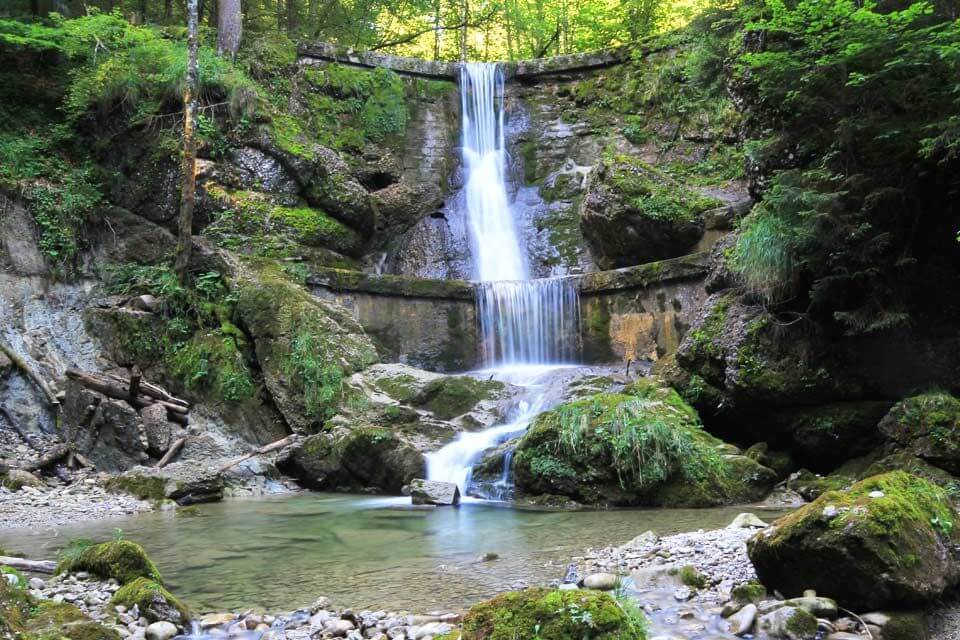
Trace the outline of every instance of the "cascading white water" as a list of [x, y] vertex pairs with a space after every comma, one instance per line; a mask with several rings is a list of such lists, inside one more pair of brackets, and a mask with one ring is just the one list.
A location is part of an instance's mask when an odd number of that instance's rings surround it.
[[[507, 159], [505, 142], [503, 98], [504, 76], [499, 64], [464, 63], [460, 71], [463, 164], [465, 172], [464, 194], [475, 276], [480, 281], [477, 288], [477, 306], [484, 359], [496, 376], [525, 388], [525, 392], [507, 417], [507, 422], [478, 433], [465, 432], [447, 446], [427, 456], [428, 479], [456, 482], [464, 494], [470, 487], [473, 467], [487, 450], [523, 434], [535, 416], [547, 408], [546, 395], [538, 382], [551, 367], [575, 358], [578, 334], [579, 304], [577, 292], [567, 278], [531, 280], [510, 204], [506, 180]], [[503, 488], [510, 485], [510, 455], [506, 454], [502, 476], [496, 484]]]

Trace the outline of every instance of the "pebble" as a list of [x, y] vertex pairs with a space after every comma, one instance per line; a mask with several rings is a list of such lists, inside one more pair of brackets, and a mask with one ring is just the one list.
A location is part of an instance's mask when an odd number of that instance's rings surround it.
[[177, 627], [169, 621], [160, 621], [150, 624], [146, 629], [145, 634], [146, 640], [169, 640], [177, 634]]

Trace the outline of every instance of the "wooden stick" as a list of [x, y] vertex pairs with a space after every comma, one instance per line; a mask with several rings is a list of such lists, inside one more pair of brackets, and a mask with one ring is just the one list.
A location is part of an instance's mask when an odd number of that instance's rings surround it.
[[21, 438], [28, 446], [36, 451], [41, 451], [32, 441], [28, 436], [28, 435], [20, 426], [9, 412], [4, 406], [0, 406], [0, 414], [10, 426]]
[[23, 571], [46, 574], [54, 574], [57, 564], [55, 561], [46, 561], [30, 560], [16, 557], [0, 556], [0, 565], [5, 565]]
[[70, 448], [64, 444], [57, 444], [36, 461], [28, 465], [25, 465], [21, 468], [27, 471], [36, 471], [52, 464], [70, 453]]
[[129, 386], [128, 395], [130, 399], [135, 399], [138, 397], [141, 383], [142, 373], [139, 367], [135, 365], [132, 370], [129, 382]]
[[60, 402], [46, 381], [41, 375], [32, 369], [26, 361], [5, 344], [0, 343], [0, 350], [24, 373], [42, 390], [50, 405], [59, 411], [60, 406]]
[[[175, 397], [164, 389], [154, 384], [141, 379], [140, 392], [145, 395], [157, 399], [181, 405], [186, 408], [191, 407], [188, 401]], [[128, 380], [114, 374], [105, 374], [104, 377], [122, 384], [127, 384]]]
[[184, 436], [173, 442], [168, 449], [162, 458], [156, 463], [155, 468], [160, 469], [167, 465], [184, 445], [187, 438]]
[[233, 467], [255, 456], [264, 454], [282, 448], [296, 440], [298, 436], [295, 434], [291, 434], [282, 439], [266, 445], [233, 460], [224, 465], [218, 470], [218, 474], [221, 474]]

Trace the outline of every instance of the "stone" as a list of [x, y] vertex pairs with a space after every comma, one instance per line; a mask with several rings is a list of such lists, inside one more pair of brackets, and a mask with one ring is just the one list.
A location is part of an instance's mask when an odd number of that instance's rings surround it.
[[203, 616], [199, 621], [201, 628], [206, 629], [226, 625], [232, 623], [236, 618], [235, 614], [227, 613], [212, 613]]
[[878, 430], [894, 445], [935, 466], [954, 474], [960, 474], [960, 399], [943, 392], [933, 392], [910, 397], [894, 405], [879, 423]]
[[585, 577], [583, 581], [583, 588], [604, 591], [609, 591], [616, 588], [620, 580], [617, 575], [609, 573], [595, 573]]
[[642, 533], [632, 539], [621, 547], [623, 549], [627, 549], [640, 548], [656, 544], [659, 540], [659, 536], [654, 532], [649, 530]]
[[141, 409], [140, 414], [147, 443], [147, 452], [156, 457], [160, 457], [166, 452], [170, 445], [174, 425], [167, 420], [167, 409], [161, 404], [151, 404]]
[[802, 608], [816, 617], [834, 620], [838, 617], [838, 610], [837, 603], [830, 598], [813, 596], [804, 596], [802, 597], [789, 599], [784, 602], [784, 605]]
[[759, 634], [766, 634], [775, 638], [782, 638], [786, 640], [809, 640], [814, 637], [818, 629], [818, 624], [816, 618], [805, 610], [793, 607], [783, 606], [766, 615], [761, 616], [757, 622], [757, 630]]
[[455, 483], [415, 479], [408, 486], [409, 494], [413, 505], [422, 505], [426, 504], [442, 506], [450, 506], [459, 504], [460, 498], [459, 488]]
[[855, 633], [845, 632], [834, 632], [826, 636], [826, 640], [863, 640], [865, 637]]
[[172, 623], [165, 621], [158, 621], [147, 626], [145, 633], [147, 640], [169, 640], [177, 634], [177, 627]]
[[134, 309], [154, 313], [158, 311], [160, 307], [160, 301], [155, 296], [148, 294], [133, 297], [128, 304]]
[[729, 625], [729, 632], [735, 635], [743, 635], [750, 632], [753, 627], [756, 618], [757, 608], [755, 604], [748, 604], [726, 619]]
[[[959, 522], [960, 517], [942, 489], [920, 478], [901, 471], [866, 478], [845, 491], [825, 494], [812, 503], [775, 522], [773, 526], [760, 532], [748, 541], [748, 553], [761, 583], [788, 596], [799, 595], [809, 588], [830, 596], [853, 610], [874, 609], [888, 606], [901, 608], [930, 601], [960, 581], [957, 546], [960, 541], [960, 530], [954, 526], [939, 526], [939, 522]], [[834, 518], [824, 518], [824, 509], [832, 504], [838, 512]], [[882, 490], [884, 498], [870, 498], [869, 493]]]
[[34, 577], [28, 581], [28, 585], [30, 589], [44, 589], [45, 583], [42, 579]]
[[729, 529], [754, 528], [765, 528], [769, 525], [752, 513], [742, 513], [737, 516], [734, 519], [727, 527]]
[[2, 485], [12, 490], [18, 490], [24, 487], [30, 487], [37, 488], [46, 486], [40, 478], [29, 472], [21, 469], [12, 468], [8, 470], [2, 481]]

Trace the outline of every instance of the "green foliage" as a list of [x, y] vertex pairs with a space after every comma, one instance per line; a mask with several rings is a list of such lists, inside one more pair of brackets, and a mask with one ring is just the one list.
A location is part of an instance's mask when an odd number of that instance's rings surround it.
[[716, 199], [706, 197], [695, 191], [686, 189], [682, 184], [650, 165], [636, 158], [618, 155], [610, 166], [610, 183], [628, 199], [633, 209], [642, 215], [658, 221], [667, 221], [675, 223], [693, 223], [697, 221], [701, 212], [720, 205]]
[[16, 587], [22, 589], [27, 588], [27, 580], [23, 574], [18, 570], [12, 567], [0, 565], [0, 579], [6, 581], [6, 575], [14, 575], [16, 579]]
[[340, 397], [344, 375], [343, 369], [338, 365], [325, 361], [322, 356], [326, 348], [317, 329], [308, 326], [303, 328], [291, 339], [289, 356], [284, 363], [284, 371], [286, 375], [296, 376], [300, 379], [303, 389], [303, 400], [307, 414], [325, 420], [333, 416], [335, 412], [335, 400]]
[[907, 324], [910, 298], [922, 289], [924, 252], [937, 253], [938, 238], [955, 235], [956, 222], [942, 212], [957, 187], [957, 108], [960, 89], [960, 23], [946, 12], [938, 12], [927, 2], [911, 2], [896, 10], [882, 9], [874, 2], [801, 0], [794, 3], [768, 0], [742, 5], [748, 38], [762, 31], [764, 46], [746, 51], [737, 62], [738, 73], [759, 107], [753, 113], [754, 127], [765, 132], [753, 147], [753, 164], [773, 177], [761, 203], [744, 222], [733, 264], [750, 286], [777, 303], [793, 302], [833, 320], [852, 334], [878, 331]]
[[110, 601], [110, 607], [123, 606], [129, 610], [135, 606], [149, 619], [153, 620], [156, 616], [151, 613], [154, 608], [154, 604], [160, 601], [176, 609], [184, 622], [189, 621], [191, 617], [190, 610], [159, 583], [147, 577], [139, 577], [123, 585], [123, 586], [114, 593]]
[[709, 581], [707, 577], [696, 569], [698, 568], [691, 565], [686, 565], [680, 568], [679, 573], [680, 580], [685, 585], [697, 589], [703, 589], [709, 585]]

